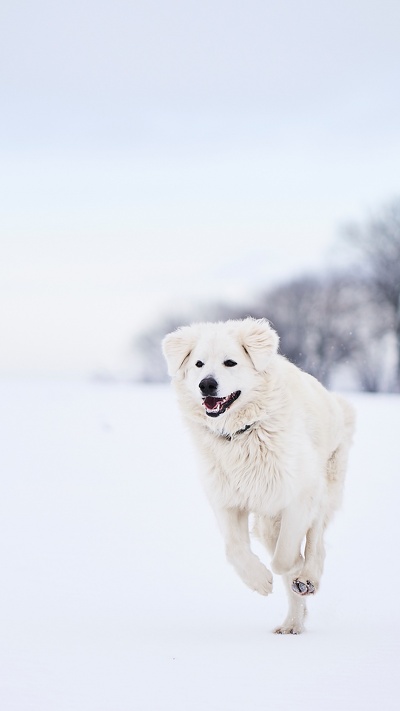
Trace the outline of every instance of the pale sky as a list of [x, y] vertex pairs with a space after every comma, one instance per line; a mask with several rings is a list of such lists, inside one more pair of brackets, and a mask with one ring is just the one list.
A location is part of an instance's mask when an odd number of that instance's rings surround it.
[[343, 223], [363, 219], [400, 193], [400, 3], [386, 0], [280, 0], [209, 0], [156, 0], [3, 0], [1, 4], [0, 83], [2, 100], [0, 142], [1, 247], [0, 274], [0, 374], [37, 373], [89, 373], [104, 369], [117, 372], [129, 366], [129, 347], [134, 334], [181, 304], [227, 298], [247, 299], [254, 291], [303, 271], [326, 268], [335, 260], [333, 246]]

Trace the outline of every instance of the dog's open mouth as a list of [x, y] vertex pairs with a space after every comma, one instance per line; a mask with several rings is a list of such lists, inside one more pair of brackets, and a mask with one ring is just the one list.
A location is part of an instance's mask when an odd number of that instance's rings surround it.
[[237, 391], [224, 398], [209, 396], [203, 398], [203, 404], [205, 408], [206, 414], [211, 417], [216, 417], [224, 413], [233, 403], [240, 395], [242, 391]]

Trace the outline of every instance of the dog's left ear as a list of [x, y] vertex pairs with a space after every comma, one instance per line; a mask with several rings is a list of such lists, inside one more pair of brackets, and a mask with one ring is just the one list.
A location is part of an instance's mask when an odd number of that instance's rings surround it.
[[278, 334], [272, 328], [266, 319], [258, 319], [248, 318], [241, 321], [240, 334], [240, 338], [244, 349], [251, 359], [257, 371], [262, 371], [266, 369], [272, 356], [278, 352], [279, 340]]
[[162, 350], [168, 366], [168, 374], [172, 377], [176, 376], [181, 367], [190, 354], [195, 344], [195, 335], [191, 326], [184, 326], [169, 334], [162, 340]]

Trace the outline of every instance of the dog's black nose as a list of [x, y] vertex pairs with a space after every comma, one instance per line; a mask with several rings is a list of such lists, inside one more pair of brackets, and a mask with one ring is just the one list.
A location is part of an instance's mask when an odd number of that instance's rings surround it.
[[211, 396], [216, 396], [218, 388], [218, 383], [213, 377], [209, 376], [201, 380], [199, 387], [204, 397]]

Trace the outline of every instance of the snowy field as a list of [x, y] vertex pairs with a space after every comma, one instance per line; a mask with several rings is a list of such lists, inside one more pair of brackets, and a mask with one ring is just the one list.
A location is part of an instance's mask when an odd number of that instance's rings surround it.
[[400, 397], [351, 395], [358, 412], [358, 427], [347, 480], [344, 506], [329, 529], [326, 569], [319, 595], [309, 601], [307, 632], [301, 636], [275, 636], [270, 632], [286, 615], [286, 599], [278, 578], [272, 595], [265, 599], [246, 589], [227, 564], [216, 524], [200, 487], [193, 452], [168, 386], [135, 386], [86, 383], [3, 381], [0, 387], [1, 476], [0, 519], [0, 708], [5, 711], [290, 711], [397, 710], [400, 653], [399, 576]]

